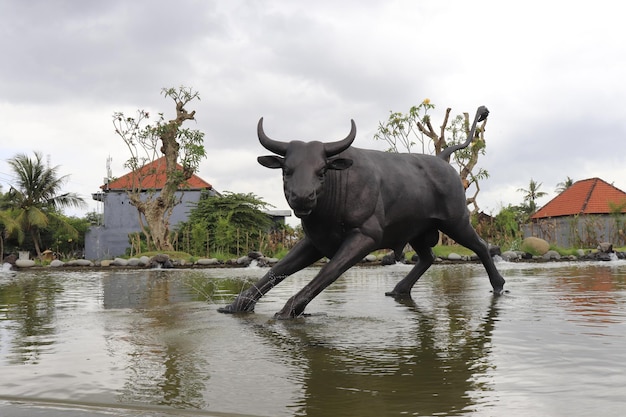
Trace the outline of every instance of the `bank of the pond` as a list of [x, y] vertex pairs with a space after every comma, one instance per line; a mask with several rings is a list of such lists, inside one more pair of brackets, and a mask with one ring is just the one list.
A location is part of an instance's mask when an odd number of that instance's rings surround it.
[[[256, 252], [238, 258], [224, 261], [213, 258], [202, 258], [195, 260], [175, 259], [163, 254], [158, 254], [151, 257], [144, 256], [137, 258], [116, 258], [112, 260], [91, 261], [83, 259], [73, 260], [66, 262], [55, 260], [47, 264], [39, 264], [32, 261], [27, 264], [21, 263], [17, 260], [5, 259], [3, 270], [41, 270], [50, 269], [77, 270], [130, 269], [192, 269], [223, 268], [272, 267], [279, 259], [266, 257]], [[493, 250], [492, 255], [498, 260], [515, 263], [587, 262], [596, 261], [611, 261], [621, 259], [626, 259], [626, 252], [618, 251], [581, 251], [576, 255], [562, 255], [553, 249], [541, 256], [519, 251], [505, 251]], [[464, 255], [451, 252], [444, 256], [436, 257], [435, 264], [447, 265], [469, 263], [481, 263], [476, 254]], [[364, 267], [377, 267], [391, 265], [397, 263], [391, 254], [381, 255], [370, 254], [356, 265]], [[418, 260], [416, 256], [408, 257], [400, 262], [414, 265]], [[312, 266], [322, 266], [329, 261], [325, 258]]]

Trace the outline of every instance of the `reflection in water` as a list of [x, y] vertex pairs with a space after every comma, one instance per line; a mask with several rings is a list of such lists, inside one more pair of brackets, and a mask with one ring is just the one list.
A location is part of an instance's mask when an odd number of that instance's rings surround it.
[[617, 314], [622, 306], [616, 296], [619, 290], [626, 288], [626, 283], [623, 276], [616, 275], [610, 268], [575, 268], [571, 267], [564, 270], [556, 282], [556, 286], [563, 291], [561, 298], [566, 309], [573, 313], [569, 320], [591, 327], [598, 326], [603, 327], [609, 324], [616, 324], [620, 322], [619, 314]]
[[119, 316], [108, 324], [107, 348], [118, 356], [123, 352], [126, 356], [125, 370], [127, 377], [118, 396], [119, 401], [125, 403], [149, 403], [181, 408], [204, 408], [206, 404], [203, 398], [205, 382], [210, 376], [205, 372], [206, 360], [196, 354], [195, 348], [184, 335], [176, 331], [187, 320], [185, 308], [178, 304], [189, 297], [189, 293], [179, 286], [174, 285], [167, 275], [159, 271], [148, 271], [138, 280], [129, 281], [128, 276], [122, 275], [113, 275], [104, 280], [104, 308], [129, 308], [134, 310], [133, 315], [120, 323]]
[[313, 317], [295, 322], [275, 322], [266, 326], [253, 326], [254, 330], [275, 346], [279, 352], [289, 352], [292, 362], [305, 370], [301, 382], [305, 387], [305, 393], [297, 408], [297, 415], [347, 415], [370, 416], [393, 415], [450, 415], [461, 414], [475, 403], [475, 398], [469, 393], [491, 389], [480, 377], [490, 366], [489, 359], [492, 335], [498, 312], [496, 298], [484, 309], [481, 318], [479, 311], [471, 311], [477, 307], [456, 296], [464, 281], [452, 280], [445, 272], [439, 278], [441, 302], [429, 307], [421, 307], [411, 300], [401, 305], [403, 312], [392, 327], [386, 317], [358, 317], [317, 320]]
[[54, 320], [56, 295], [62, 289], [51, 276], [44, 276], [39, 279], [19, 279], [13, 275], [14, 279], [5, 285], [0, 285], [0, 322], [2, 350], [8, 350], [5, 360], [11, 363], [35, 364], [39, 362], [41, 355], [49, 349], [54, 342], [56, 330]]
[[30, 415], [26, 412], [12, 413], [19, 406], [50, 401], [49, 416], [74, 416], [70, 410], [88, 410], [79, 415], [89, 415], [96, 407], [116, 409], [116, 416], [171, 416], [184, 409], [195, 415], [214, 415], [220, 412], [273, 416], [384, 415], [462, 415], [466, 416], [519, 415], [555, 415], [584, 416], [601, 409], [604, 415], [621, 415], [626, 372], [626, 262], [610, 264], [498, 265], [508, 280], [509, 295], [492, 298], [487, 278], [480, 266], [435, 266], [416, 284], [412, 300], [401, 302], [382, 295], [409, 271], [406, 266], [352, 269], [309, 304], [307, 318], [285, 321], [274, 321], [273, 314], [317, 272], [311, 268], [281, 284], [260, 301], [255, 314], [235, 316], [217, 314], [215, 304], [228, 303], [253, 278], [260, 276], [264, 270], [125, 271], [111, 270], [86, 273], [70, 271], [22, 272], [0, 276], [0, 415]]

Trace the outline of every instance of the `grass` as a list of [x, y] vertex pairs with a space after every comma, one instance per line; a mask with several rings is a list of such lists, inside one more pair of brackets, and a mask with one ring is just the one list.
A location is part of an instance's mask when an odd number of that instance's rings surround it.
[[191, 261], [195, 258], [193, 256], [185, 252], [175, 251], [151, 251], [147, 252], [143, 252], [139, 254], [133, 255], [137, 257], [144, 256], [151, 257], [160, 254], [164, 254], [169, 256], [173, 260], [180, 260]]
[[454, 253], [464, 256], [468, 256], [474, 254], [472, 250], [460, 245], [438, 245], [433, 248], [433, 251], [437, 257], [446, 258], [449, 254]]

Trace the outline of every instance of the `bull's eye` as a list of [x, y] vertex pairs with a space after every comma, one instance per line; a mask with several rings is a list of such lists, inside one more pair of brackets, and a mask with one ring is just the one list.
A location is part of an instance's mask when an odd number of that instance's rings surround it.
[[291, 169], [285, 169], [287, 168], [283, 169], [283, 177], [286, 178], [290, 178], [292, 176], [293, 172], [293, 170]]

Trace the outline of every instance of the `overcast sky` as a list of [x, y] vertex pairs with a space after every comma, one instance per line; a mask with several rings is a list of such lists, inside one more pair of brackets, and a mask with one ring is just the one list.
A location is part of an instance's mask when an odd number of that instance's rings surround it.
[[404, 113], [427, 97], [438, 107], [431, 113], [437, 128], [447, 107], [455, 114], [473, 113], [480, 104], [491, 110], [486, 130], [487, 154], [478, 162], [491, 176], [482, 182], [477, 204], [492, 215], [508, 204], [519, 204], [531, 178], [543, 184], [541, 189], [550, 194], [537, 203], [544, 204], [554, 197], [556, 185], [569, 177], [575, 180], [598, 177], [626, 191], [626, 45], [626, 33], [619, 1], [502, 1], [498, 0], [406, 1], [290, 1], [184, 0], [106, 1], [0, 0], [0, 183], [5, 193], [13, 179], [6, 160], [20, 153], [42, 152], [63, 175], [71, 175], [64, 190], [76, 192], [88, 200], [89, 208], [74, 215], [99, 209], [90, 196], [102, 186], [108, 155], [114, 177], [127, 173], [123, 165], [130, 155], [121, 139], [114, 134], [111, 117], [116, 110], [132, 114], [139, 108], [173, 117], [173, 103], [160, 94], [163, 87], [191, 86], [200, 92], [201, 101], [189, 106], [198, 119], [185, 126], [204, 131], [208, 158], [201, 163], [199, 175], [220, 191], [252, 192], [279, 209], [288, 209], [283, 196], [280, 171], [265, 169], [256, 162], [257, 155], [266, 154], [256, 138], [256, 122], [263, 115], [267, 134], [280, 140], [338, 140], [348, 134], [351, 118], [357, 123], [356, 147], [384, 149], [384, 143], [372, 140], [379, 122], [387, 120], [390, 110]]

